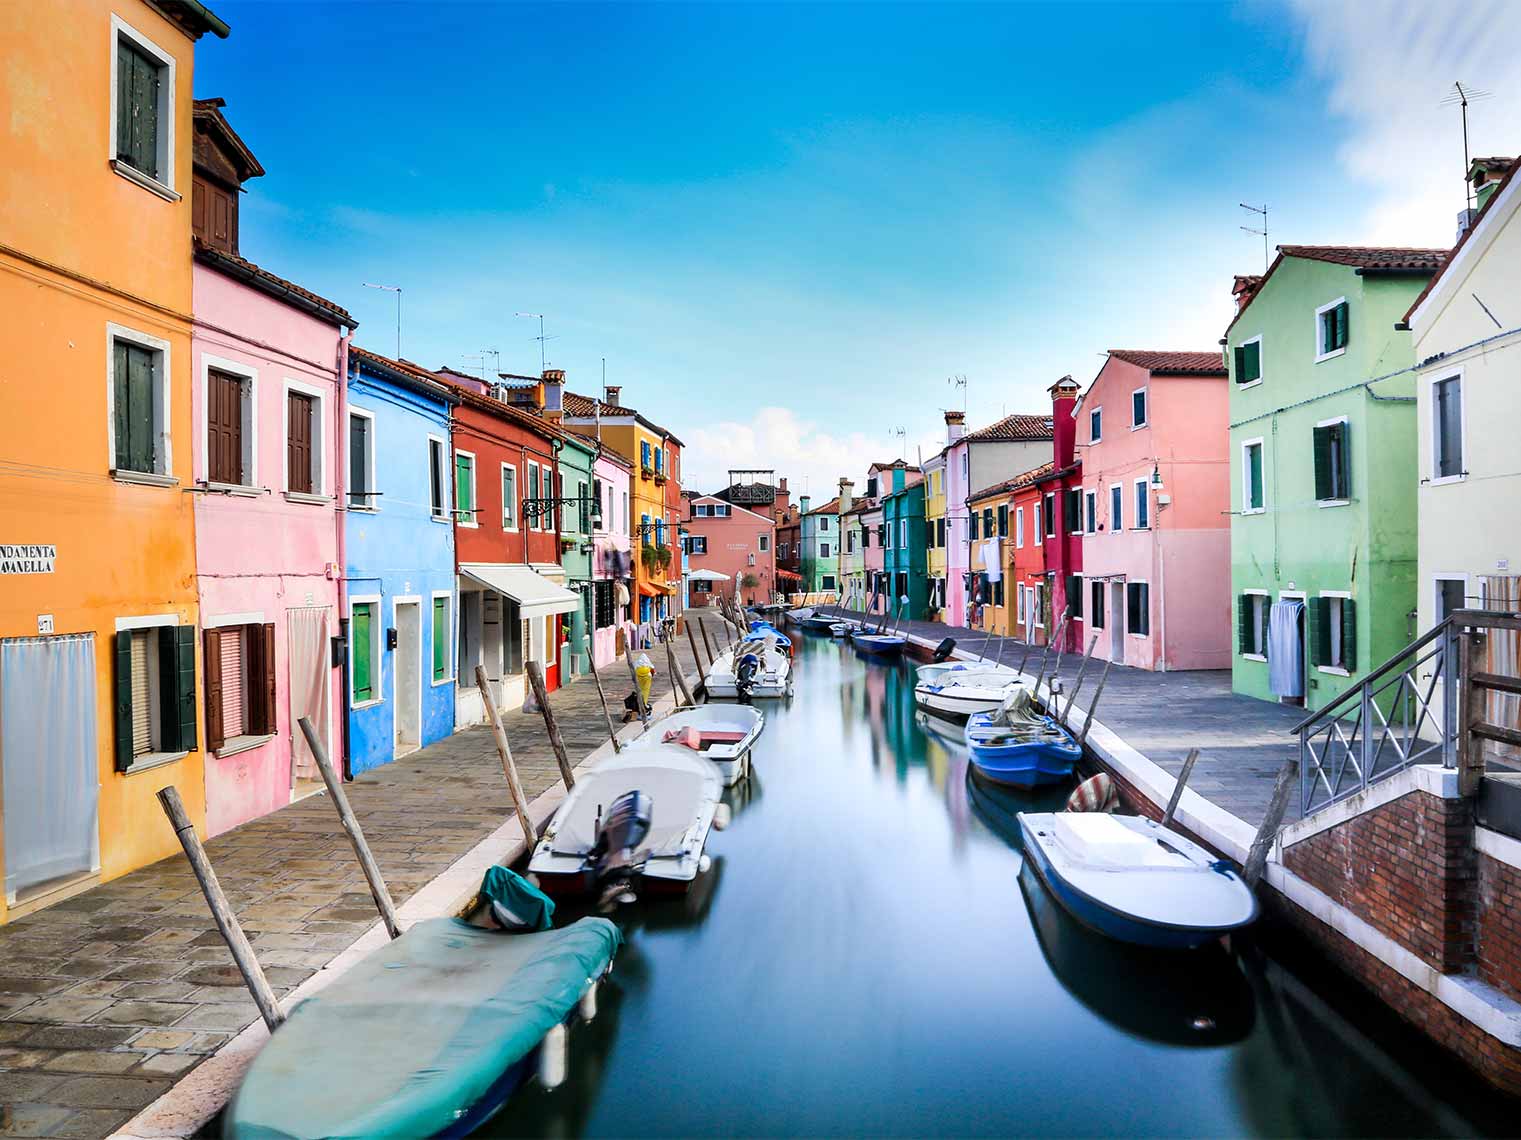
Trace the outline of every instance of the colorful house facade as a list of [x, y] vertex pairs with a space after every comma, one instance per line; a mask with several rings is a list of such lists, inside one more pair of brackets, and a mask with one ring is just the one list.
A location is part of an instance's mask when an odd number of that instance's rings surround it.
[[883, 548], [886, 612], [910, 620], [923, 620], [928, 608], [928, 587], [925, 532], [923, 477], [908, 481], [909, 472], [919, 477], [920, 471], [899, 465], [891, 469], [891, 489], [882, 498], [884, 544]]
[[866, 612], [881, 615], [887, 612], [887, 599], [890, 595], [890, 586], [887, 578], [885, 552], [886, 532], [882, 500], [878, 497], [868, 501], [873, 504], [863, 507], [858, 514], [861, 528], [862, 571], [866, 592], [865, 602]]
[[[946, 487], [947, 454], [943, 449], [924, 463], [922, 467], [926, 488], [925, 509], [927, 552], [928, 602], [932, 620], [944, 620], [947, 594], [946, 587], [947, 500]], [[962, 415], [958, 411], [950, 415]]]
[[738, 597], [746, 604], [770, 601], [776, 584], [776, 523], [764, 514], [728, 502], [714, 495], [691, 496], [688, 516], [685, 522], [690, 572], [708, 571], [726, 576], [724, 580], [713, 580], [700, 576], [690, 581], [689, 605], [699, 607], [714, 605], [719, 596]]
[[1008, 582], [1012, 561], [1009, 540], [1013, 514], [1012, 481], [1007, 481], [973, 492], [967, 500], [968, 527], [970, 534], [968, 608], [967, 626], [1001, 635], [1012, 633], [1010, 618], [1013, 607], [1008, 605]]
[[1284, 245], [1256, 288], [1244, 294], [1225, 343], [1230, 372], [1231, 550], [1236, 642], [1232, 663], [1233, 690], [1262, 699], [1320, 707], [1347, 689], [1358, 673], [1386, 659], [1411, 640], [1417, 603], [1416, 479], [1412, 478], [1411, 461], [1417, 454], [1414, 359], [1409, 333], [1394, 328], [1447, 256], [1444, 250]]
[[[1083, 549], [1080, 515], [1082, 464], [1076, 454], [1073, 410], [1080, 387], [1067, 375], [1049, 389], [1053, 402], [1052, 472], [1036, 479], [1036, 487], [1041, 493], [1048, 598], [1055, 623], [1052, 627], [1053, 643], [1063, 651], [1082, 651], [1086, 646], [1082, 585]], [[1059, 627], [1062, 636], [1055, 638]]]
[[785, 594], [801, 593], [803, 586], [801, 547], [801, 519], [806, 499], [806, 495], [796, 504], [788, 504], [777, 517], [777, 572], [778, 588]]
[[1054, 629], [1045, 545], [1044, 494], [1040, 483], [1055, 470], [1055, 464], [1049, 461], [1017, 476], [1008, 482], [1012, 510], [1008, 583], [1005, 591], [1006, 603], [1012, 603], [1011, 632], [1031, 645], [1048, 645]]
[[1089, 636], [1098, 635], [1094, 656], [1145, 669], [1222, 669], [1230, 666], [1232, 628], [1221, 616], [1230, 613], [1229, 396], [1226, 371], [1220, 352], [1112, 350], [1075, 410], [1083, 477], [1078, 522], [1082, 538], [1083, 609]]
[[[558, 503], [560, 559], [567, 586], [579, 597], [580, 605], [568, 617], [566, 660], [561, 665], [569, 671], [564, 680], [583, 674], [591, 667], [593, 635], [597, 618], [593, 597], [594, 515], [598, 507], [595, 470], [597, 447], [595, 442], [567, 431], [557, 454], [556, 493], [562, 502]], [[552, 370], [550, 374], [563, 384], [563, 372]]]
[[593, 519], [593, 560], [591, 593], [593, 614], [592, 651], [596, 668], [613, 663], [621, 651], [618, 632], [629, 619], [633, 576], [629, 526], [631, 462], [607, 446], [600, 446], [593, 470], [596, 495], [602, 507]]
[[226, 37], [229, 28], [201, 3], [82, 0], [63, 15], [50, 5], [0, 4], [0, 42], [6, 45], [10, 102], [0, 122], [0, 310], [13, 330], [7, 376], [31, 379], [0, 384], [0, 513], [5, 530], [0, 543], [0, 921], [19, 916], [178, 851], [155, 794], [174, 785], [198, 830], [205, 832], [205, 800], [195, 553], [191, 339], [192, 86], [197, 39], [207, 33]]
[[809, 496], [803, 496], [800, 532], [803, 587], [806, 593], [838, 595], [840, 588], [839, 559], [840, 540], [839, 529], [839, 501], [837, 497], [817, 507], [809, 507]]

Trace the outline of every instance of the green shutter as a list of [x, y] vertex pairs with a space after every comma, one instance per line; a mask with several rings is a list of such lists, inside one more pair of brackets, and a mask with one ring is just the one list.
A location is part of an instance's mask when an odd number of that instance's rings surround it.
[[1330, 442], [1334, 452], [1332, 487], [1333, 495], [1336, 499], [1349, 499], [1351, 495], [1350, 476], [1350, 448], [1349, 443], [1350, 425], [1346, 423], [1339, 423], [1331, 426]]
[[1315, 498], [1320, 501], [1335, 499], [1331, 464], [1332, 426], [1318, 426], [1313, 429], [1313, 455]]
[[1248, 508], [1253, 509], [1261, 509], [1264, 505], [1263, 468], [1263, 444], [1258, 444], [1248, 447], [1248, 474], [1250, 481], [1248, 492]]
[[195, 628], [186, 624], [162, 631], [160, 638], [163, 741], [161, 746], [164, 751], [194, 751], [197, 747], [197, 716], [195, 646]]
[[152, 178], [159, 178], [157, 137], [161, 66], [124, 38], [120, 38], [117, 45], [117, 158]]
[[128, 629], [115, 633], [114, 646], [115, 671], [113, 681], [113, 714], [115, 767], [117, 771], [126, 771], [131, 767], [133, 756], [131, 661], [132, 632]]
[[433, 653], [433, 677], [435, 681], [442, 680], [448, 675], [448, 598], [434, 598], [433, 603], [432, 623]]
[[1349, 310], [1347, 302], [1341, 302], [1333, 312], [1335, 327], [1335, 348], [1345, 348], [1349, 342]]
[[1237, 621], [1238, 653], [1245, 654], [1254, 652], [1254, 644], [1252, 638], [1252, 620], [1254, 608], [1250, 595], [1243, 594], [1237, 596]]
[[1350, 673], [1356, 672], [1356, 626], [1355, 605], [1352, 599], [1342, 599], [1341, 649], [1342, 653], [1342, 666]]
[[123, 341], [116, 341], [113, 346], [113, 394], [115, 406], [115, 469], [148, 473], [154, 472], [153, 409], [153, 387], [154, 357], [152, 351]]
[[455, 497], [458, 520], [463, 523], [475, 522], [471, 474], [471, 462], [470, 457], [456, 454], [455, 459]]
[[372, 652], [373, 646], [371, 633], [372, 621], [372, 604], [365, 603], [354, 606], [351, 625], [353, 671], [352, 684], [354, 703], [360, 703], [374, 699], [373, 668]]
[[1318, 597], [1307, 600], [1306, 610], [1308, 627], [1307, 638], [1311, 665], [1318, 666], [1327, 665], [1330, 659], [1329, 646], [1329, 632], [1328, 603], [1327, 599]]

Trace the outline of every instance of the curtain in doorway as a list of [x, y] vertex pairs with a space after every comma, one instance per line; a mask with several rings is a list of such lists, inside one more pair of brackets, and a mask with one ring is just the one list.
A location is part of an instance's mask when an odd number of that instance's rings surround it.
[[[1521, 631], [1493, 629], [1487, 632], [1484, 669], [1488, 672], [1514, 678], [1521, 670]], [[1514, 613], [1521, 609], [1521, 578], [1513, 575], [1486, 575], [1481, 578], [1481, 605], [1484, 610]], [[1521, 729], [1521, 696], [1491, 690], [1487, 694], [1486, 720], [1491, 724], [1508, 729]], [[1519, 751], [1512, 746], [1501, 746], [1493, 749], [1501, 754], [1515, 757]]]
[[3, 818], [6, 896], [13, 902], [19, 892], [48, 881], [93, 870], [98, 865], [98, 769], [94, 635], [79, 636], [8, 639], [0, 643], [0, 757], [3, 761]]
[[1304, 667], [1300, 626], [1304, 605], [1303, 601], [1292, 599], [1275, 602], [1271, 607], [1269, 619], [1268, 651], [1270, 690], [1280, 697], [1300, 698], [1304, 697]]
[[293, 779], [317, 780], [320, 775], [307, 742], [297, 723], [301, 716], [309, 717], [318, 737], [331, 756], [331, 743], [328, 739], [328, 677], [328, 609], [324, 607], [303, 607], [287, 610], [287, 629], [289, 681], [290, 732], [292, 743]]

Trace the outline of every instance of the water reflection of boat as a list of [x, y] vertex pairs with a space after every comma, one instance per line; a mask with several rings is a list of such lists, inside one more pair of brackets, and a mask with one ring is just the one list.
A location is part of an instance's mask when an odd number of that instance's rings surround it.
[[1233, 957], [1218, 944], [1186, 957], [1130, 947], [1091, 931], [1073, 919], [1051, 895], [1027, 861], [1019, 875], [1021, 891], [1046, 962], [1056, 978], [1078, 1001], [1108, 1022], [1125, 1031], [1151, 1041], [1181, 1046], [1220, 1046], [1245, 1039], [1254, 1024], [1255, 1006], [1252, 990]]
[[988, 829], [998, 835], [1013, 849], [1023, 851], [1022, 838], [1017, 816], [1022, 811], [1035, 811], [1060, 810], [1068, 794], [1066, 787], [1046, 788], [1024, 793], [1016, 793], [982, 781], [968, 765], [965, 787], [973, 810]]
[[915, 713], [915, 723], [923, 733], [939, 742], [951, 753], [959, 753], [963, 755], [967, 753], [962, 725], [944, 719], [924, 710]]

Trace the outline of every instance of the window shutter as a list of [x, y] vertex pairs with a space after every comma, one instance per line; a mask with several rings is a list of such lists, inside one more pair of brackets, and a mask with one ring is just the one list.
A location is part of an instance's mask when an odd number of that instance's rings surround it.
[[372, 700], [374, 696], [372, 673], [372, 661], [373, 643], [371, 635], [371, 607], [369, 603], [354, 606], [350, 634], [353, 646], [353, 698], [356, 703]]
[[1237, 596], [1237, 619], [1238, 653], [1247, 654], [1255, 651], [1252, 626], [1255, 607], [1251, 595], [1242, 594]]
[[1328, 651], [1326, 600], [1322, 598], [1311, 598], [1307, 603], [1306, 608], [1308, 649], [1311, 665], [1318, 666], [1326, 664], [1328, 657]]
[[1245, 352], [1243, 346], [1236, 346], [1232, 351], [1234, 376], [1237, 383], [1244, 383], [1246, 379], [1245, 374]]
[[257, 661], [249, 661], [250, 706], [256, 713], [251, 731], [263, 735], [274, 735], [277, 731], [277, 720], [275, 626], [271, 622], [260, 626], [250, 626], [248, 632], [250, 643], [258, 646]]
[[[447, 676], [448, 667], [447, 598], [434, 598], [433, 605], [432, 637], [433, 641], [433, 680], [440, 680]], [[607, 624], [600, 621], [596, 624]]]
[[1336, 498], [1351, 498], [1350, 440], [1350, 424], [1345, 423], [1334, 425], [1333, 441], [1336, 448], [1337, 460], [1335, 487]]
[[207, 430], [208, 476], [212, 482], [239, 484], [243, 482], [242, 459], [242, 381], [237, 377], [213, 370], [208, 374], [207, 397]]
[[1258, 641], [1262, 655], [1266, 658], [1271, 658], [1269, 633], [1271, 619], [1271, 611], [1272, 607], [1270, 601], [1267, 597], [1263, 597], [1260, 606], [1260, 629]]
[[162, 747], [167, 751], [194, 751], [197, 747], [197, 703], [195, 650], [196, 632], [194, 626], [182, 625], [165, 630], [160, 637], [161, 670], [166, 659], [171, 667], [161, 672], [161, 691], [168, 694], [164, 704], [164, 740]]
[[1341, 646], [1343, 667], [1350, 673], [1354, 673], [1356, 669], [1356, 631], [1355, 604], [1353, 599], [1342, 599]]
[[1335, 323], [1335, 348], [1345, 347], [1349, 342], [1349, 308], [1347, 302], [1343, 302], [1334, 309]]
[[133, 631], [120, 631], [115, 634], [114, 647], [115, 670], [114, 677], [114, 703], [113, 707], [115, 767], [117, 771], [125, 771], [131, 767], [134, 753], [133, 740], [132, 659]]
[[1331, 443], [1331, 427], [1314, 427], [1313, 432], [1313, 457], [1315, 496], [1317, 500], [1326, 500], [1334, 498], [1330, 451]]
[[222, 747], [225, 741], [223, 717], [222, 634], [220, 629], [206, 629], [203, 635], [203, 659], [206, 672], [206, 679], [207, 751], [214, 751]]
[[288, 396], [288, 458], [287, 488], [294, 493], [313, 493], [312, 448], [312, 398], [302, 393], [290, 392]]

